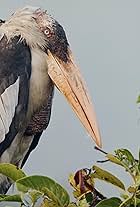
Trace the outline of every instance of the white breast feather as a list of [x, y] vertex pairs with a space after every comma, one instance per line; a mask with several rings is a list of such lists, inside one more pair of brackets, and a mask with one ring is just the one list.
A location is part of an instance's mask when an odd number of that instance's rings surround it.
[[32, 49], [31, 51], [32, 57], [32, 72], [30, 80], [29, 105], [29, 110], [28, 112], [32, 114], [33, 113], [40, 108], [41, 104], [43, 104], [47, 103], [48, 97], [48, 88], [50, 84], [50, 78], [49, 78], [47, 70], [48, 70], [47, 65], [47, 55], [43, 52], [40, 50], [36, 49]]

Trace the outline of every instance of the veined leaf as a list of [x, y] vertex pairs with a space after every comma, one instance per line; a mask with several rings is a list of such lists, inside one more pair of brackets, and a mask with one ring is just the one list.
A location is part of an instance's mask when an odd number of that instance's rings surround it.
[[120, 205], [122, 201], [118, 198], [115, 197], [111, 197], [113, 198], [106, 199], [102, 201], [101, 201], [95, 206], [98, 207], [119, 207], [119, 205]]
[[91, 175], [94, 179], [95, 178], [105, 181], [118, 187], [124, 190], [125, 190], [125, 187], [121, 180], [119, 179], [115, 176], [109, 172], [100, 168], [99, 167], [94, 165], [93, 167], [93, 171], [95, 172], [91, 173]]
[[14, 195], [0, 195], [0, 202], [6, 201], [11, 202], [20, 202], [21, 204], [22, 201], [21, 196], [18, 194]]
[[30, 190], [36, 190], [44, 194], [45, 195], [59, 206], [67, 206], [69, 204], [69, 200], [70, 200], [69, 196], [65, 189], [60, 185], [50, 178], [49, 177], [34, 175], [36, 176], [31, 176], [23, 178], [17, 181], [16, 184], [18, 190], [24, 192], [28, 192]]
[[0, 166], [0, 173], [8, 177], [15, 182], [17, 180], [26, 176], [24, 172], [20, 169], [18, 168], [14, 165], [7, 163], [1, 163]]

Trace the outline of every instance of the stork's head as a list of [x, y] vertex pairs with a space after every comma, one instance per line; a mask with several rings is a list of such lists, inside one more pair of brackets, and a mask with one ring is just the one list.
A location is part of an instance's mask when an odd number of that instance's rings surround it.
[[[26, 7], [14, 13], [9, 22], [11, 21], [11, 26], [15, 27], [15, 31], [18, 36], [18, 32], [22, 32], [21, 36], [26, 39], [27, 43], [31, 44], [31, 46], [39, 46], [46, 54], [47, 61], [48, 67], [48, 73], [50, 77], [59, 90], [62, 92], [70, 104], [87, 131], [94, 140], [97, 145], [101, 147], [101, 142], [100, 135], [98, 127], [94, 110], [84, 82], [80, 73], [79, 69], [74, 62], [73, 56], [71, 51], [64, 31], [62, 26], [45, 11], [39, 8], [30, 7]], [[13, 29], [12, 31], [11, 35], [13, 35]], [[13, 25], [13, 19], [15, 23]]]
[[46, 39], [47, 45], [46, 50], [47, 54], [48, 72], [49, 75], [59, 90], [63, 93], [70, 104], [82, 123], [84, 125], [88, 132], [95, 141], [98, 146], [101, 146], [101, 142], [100, 135], [97, 124], [95, 115], [92, 104], [83, 80], [82, 79], [80, 72], [77, 66], [75, 65], [73, 57], [71, 52], [69, 46], [63, 27], [45, 11], [40, 10], [42, 9], [38, 9], [34, 12], [36, 21], [40, 29], [44, 35]]

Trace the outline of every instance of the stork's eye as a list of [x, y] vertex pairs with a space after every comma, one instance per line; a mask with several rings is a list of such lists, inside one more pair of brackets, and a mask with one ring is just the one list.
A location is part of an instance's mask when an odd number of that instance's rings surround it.
[[46, 28], [44, 31], [44, 33], [47, 37], [51, 37], [52, 35], [52, 33], [50, 28]]

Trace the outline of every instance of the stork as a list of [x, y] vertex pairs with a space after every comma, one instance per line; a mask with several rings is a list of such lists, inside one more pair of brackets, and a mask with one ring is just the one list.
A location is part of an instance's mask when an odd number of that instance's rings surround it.
[[[37, 145], [42, 132], [47, 128], [50, 119], [52, 102], [54, 90], [54, 85], [65, 96], [74, 111], [97, 145], [101, 147], [101, 142], [99, 130], [97, 125], [95, 113], [91, 101], [79, 70], [75, 63], [70, 47], [63, 28], [60, 24], [45, 11], [39, 8], [28, 6], [18, 10], [6, 21], [0, 21], [0, 163], [11, 163], [16, 165], [19, 167], [23, 167], [30, 153]], [[0, 193], [6, 193], [11, 184], [11, 182], [5, 176], [0, 176]]]

